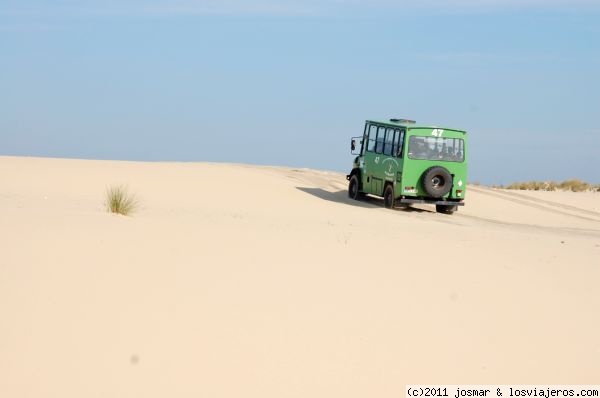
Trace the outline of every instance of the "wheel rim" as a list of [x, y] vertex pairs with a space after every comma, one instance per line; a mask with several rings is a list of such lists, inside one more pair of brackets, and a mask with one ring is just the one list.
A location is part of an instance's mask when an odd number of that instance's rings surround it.
[[444, 185], [444, 181], [443, 177], [439, 176], [434, 176], [431, 181], [434, 189], [439, 189], [443, 187]]

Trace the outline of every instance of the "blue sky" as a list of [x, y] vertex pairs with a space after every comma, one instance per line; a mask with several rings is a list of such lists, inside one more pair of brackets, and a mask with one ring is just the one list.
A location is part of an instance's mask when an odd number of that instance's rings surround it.
[[506, 183], [519, 180], [580, 178], [600, 183], [600, 129], [595, 119], [600, 113], [600, 1], [523, 0], [395, 1], [330, 0], [318, 1], [263, 0], [259, 2], [190, 0], [54, 1], [0, 0], [0, 154], [105, 159], [196, 161], [217, 161], [280, 165], [347, 171], [350, 166], [349, 137], [361, 134], [364, 120], [400, 117], [416, 119], [419, 123], [467, 129], [470, 139], [470, 180], [486, 183]]

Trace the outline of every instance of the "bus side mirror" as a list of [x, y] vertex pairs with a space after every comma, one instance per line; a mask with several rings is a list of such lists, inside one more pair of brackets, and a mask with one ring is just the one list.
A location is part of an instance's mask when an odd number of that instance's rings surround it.
[[356, 143], [354, 139], [352, 139], [351, 144], [351, 149], [353, 152], [356, 148]]

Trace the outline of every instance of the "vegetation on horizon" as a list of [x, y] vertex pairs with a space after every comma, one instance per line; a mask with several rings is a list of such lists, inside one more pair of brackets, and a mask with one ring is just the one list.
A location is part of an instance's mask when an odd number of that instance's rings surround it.
[[506, 186], [502, 185], [497, 185], [492, 187], [504, 189], [521, 190], [550, 191], [555, 191], [559, 190], [564, 191], [580, 192], [593, 191], [600, 192], [600, 184], [591, 184], [579, 179], [570, 179], [562, 182], [548, 181], [533, 181], [512, 183]]
[[108, 187], [106, 194], [106, 207], [108, 212], [127, 216], [134, 212], [138, 208], [139, 203], [135, 195], [129, 193], [126, 187], [119, 185]]

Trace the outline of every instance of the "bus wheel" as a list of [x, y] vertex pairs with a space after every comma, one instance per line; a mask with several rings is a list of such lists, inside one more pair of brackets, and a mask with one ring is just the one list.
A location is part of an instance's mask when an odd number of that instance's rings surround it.
[[448, 214], [452, 214], [457, 210], [458, 206], [454, 205], [436, 205], [436, 211], [439, 213]]
[[353, 199], [355, 200], [359, 200], [362, 196], [360, 191], [359, 188], [359, 184], [358, 175], [354, 173], [350, 179], [348, 190], [348, 196]]
[[384, 204], [386, 208], [393, 208], [395, 203], [394, 192], [393, 185], [390, 184], [386, 186], [384, 193]]

